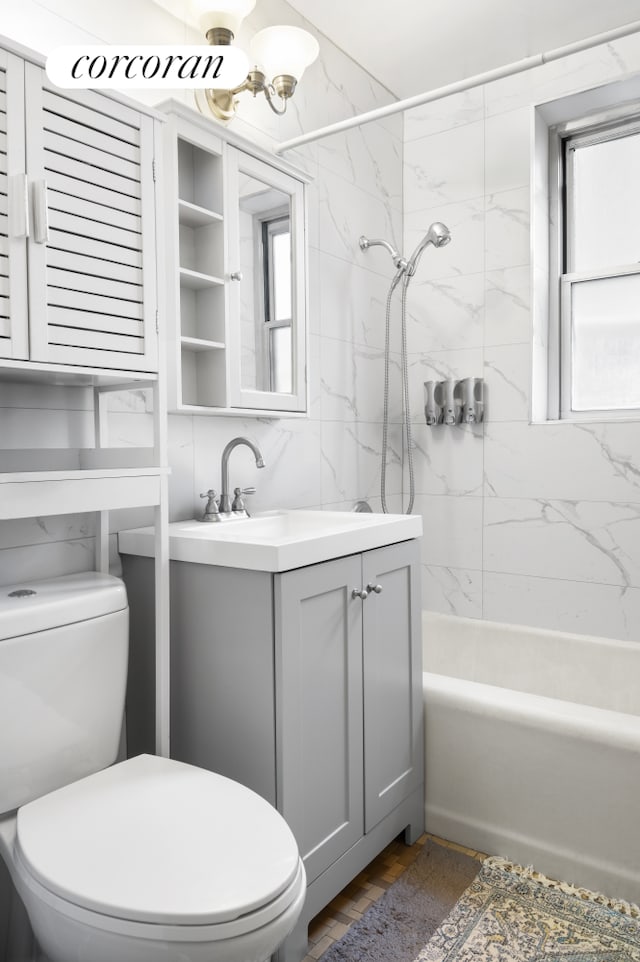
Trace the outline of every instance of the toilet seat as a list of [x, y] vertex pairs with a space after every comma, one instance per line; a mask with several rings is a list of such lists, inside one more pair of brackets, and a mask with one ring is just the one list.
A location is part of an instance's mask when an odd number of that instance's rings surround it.
[[89, 776], [23, 806], [18, 813], [14, 863], [23, 883], [44, 902], [75, 918], [90, 916], [92, 925], [109, 930], [153, 930], [162, 938], [183, 938], [191, 926], [194, 939], [230, 938], [264, 925], [284, 912], [304, 891], [304, 872], [293, 834], [275, 809], [251, 790], [217, 774], [165, 758], [142, 755]]
[[39, 883], [31, 876], [18, 855], [13, 864], [25, 903], [29, 894], [34, 901], [40, 902], [56, 915], [64, 917], [89, 929], [145, 941], [158, 940], [168, 943], [201, 943], [228, 942], [257, 932], [277, 923], [288, 916], [295, 920], [298, 916], [306, 894], [306, 877], [303, 864], [300, 858], [296, 875], [290, 886], [273, 902], [254, 912], [229, 922], [199, 925], [139, 922], [91, 911], [53, 893]]

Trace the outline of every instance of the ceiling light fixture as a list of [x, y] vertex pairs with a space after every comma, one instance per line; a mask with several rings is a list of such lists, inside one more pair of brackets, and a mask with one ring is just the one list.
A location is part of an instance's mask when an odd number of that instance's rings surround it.
[[[280, 115], [285, 113], [288, 101], [292, 97], [305, 69], [318, 57], [319, 45], [313, 36], [301, 28], [290, 26], [272, 26], [259, 31], [253, 38], [250, 45], [251, 59], [254, 65], [241, 85], [233, 89], [208, 89], [204, 91], [209, 109], [217, 119], [227, 122], [234, 117], [237, 107], [237, 95], [245, 91], [251, 92], [254, 97], [263, 92], [273, 112]], [[256, 0], [190, 0], [200, 27], [210, 45], [230, 46], [244, 18], [253, 10]]]

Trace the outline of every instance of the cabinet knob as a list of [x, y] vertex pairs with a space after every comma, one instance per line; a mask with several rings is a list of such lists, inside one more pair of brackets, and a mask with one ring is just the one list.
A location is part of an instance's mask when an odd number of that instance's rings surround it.
[[379, 595], [383, 590], [382, 585], [369, 583], [367, 586], [367, 593], [373, 592]]
[[352, 599], [360, 598], [361, 600], [365, 600], [368, 596], [369, 592], [367, 588], [361, 589], [354, 588], [352, 591]]
[[235, 271], [230, 273], [230, 279], [234, 281], [242, 281], [243, 277], [242, 271]]

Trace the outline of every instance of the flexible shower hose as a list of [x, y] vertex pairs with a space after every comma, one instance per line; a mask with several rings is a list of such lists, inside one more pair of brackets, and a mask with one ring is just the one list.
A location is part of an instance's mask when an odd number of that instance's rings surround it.
[[[406, 301], [407, 289], [410, 278], [406, 273], [404, 268], [400, 268], [391, 283], [386, 304], [385, 341], [384, 394], [381, 469], [381, 503], [383, 512], [388, 513], [386, 498], [386, 474], [388, 443], [389, 399], [390, 337], [390, 325], [392, 294], [402, 278], [401, 311], [401, 371], [403, 414], [403, 425], [406, 438], [407, 460], [409, 475], [409, 501], [406, 514], [412, 513], [415, 495], [415, 484], [413, 454], [413, 442], [411, 424], [409, 396], [406, 318]], [[400, 510], [404, 511], [402, 501]]]

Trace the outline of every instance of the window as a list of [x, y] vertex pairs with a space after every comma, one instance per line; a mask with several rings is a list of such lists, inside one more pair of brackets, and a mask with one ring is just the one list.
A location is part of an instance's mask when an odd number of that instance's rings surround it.
[[567, 124], [552, 131], [552, 184], [557, 184], [549, 217], [557, 243], [552, 244], [551, 311], [557, 334], [550, 341], [550, 358], [559, 380], [558, 396], [560, 417], [576, 420], [595, 417], [628, 417], [640, 413], [640, 115], [631, 117]]
[[262, 236], [264, 275], [264, 322], [269, 375], [269, 390], [289, 394], [292, 390], [292, 306], [291, 242], [290, 219], [288, 215], [262, 221]]

